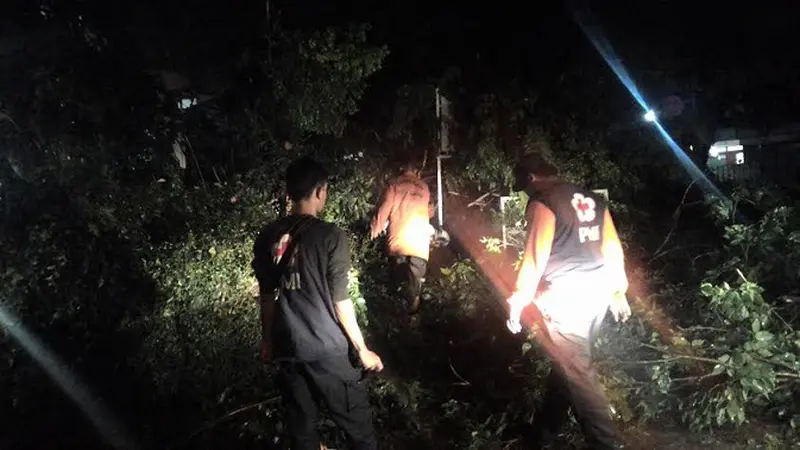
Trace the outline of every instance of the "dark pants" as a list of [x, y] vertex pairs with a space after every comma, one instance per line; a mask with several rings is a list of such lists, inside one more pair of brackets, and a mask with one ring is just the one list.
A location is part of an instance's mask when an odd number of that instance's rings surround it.
[[419, 297], [421, 293], [425, 275], [427, 268], [427, 262], [422, 258], [411, 256], [390, 256], [389, 259], [393, 283], [397, 291], [402, 308], [407, 312], [411, 314], [416, 313], [419, 306]]
[[557, 355], [546, 383], [546, 392], [529, 437], [533, 442], [540, 442], [544, 435], [557, 433], [567, 420], [570, 406], [582, 430], [589, 448], [594, 450], [615, 448], [616, 440], [608, 402], [597, 379], [597, 374], [591, 366], [592, 350], [596, 336], [596, 332], [604, 315], [593, 320], [583, 335], [565, 334], [552, 330], [548, 333], [552, 348]]
[[291, 450], [320, 450], [320, 439], [317, 428], [319, 406], [324, 405], [328, 408], [335, 423], [342, 428], [347, 437], [350, 448], [356, 450], [377, 450], [377, 442], [373, 425], [373, 417], [366, 385], [361, 381], [361, 371], [353, 366], [346, 355], [322, 361], [299, 363], [280, 363], [278, 373], [278, 387], [281, 393], [285, 409], [287, 426]]

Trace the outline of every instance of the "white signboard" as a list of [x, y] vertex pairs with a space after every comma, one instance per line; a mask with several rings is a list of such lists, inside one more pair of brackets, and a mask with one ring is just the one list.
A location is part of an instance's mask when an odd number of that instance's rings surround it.
[[600, 195], [604, 197], [605, 201], [609, 201], [609, 196], [608, 189], [593, 189], [592, 192], [593, 192]]

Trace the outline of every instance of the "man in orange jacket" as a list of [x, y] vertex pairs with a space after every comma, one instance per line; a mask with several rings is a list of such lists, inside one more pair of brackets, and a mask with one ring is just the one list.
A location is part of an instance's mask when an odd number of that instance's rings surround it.
[[434, 209], [430, 202], [430, 191], [426, 183], [421, 179], [420, 170], [413, 164], [406, 164], [401, 167], [399, 176], [390, 181], [389, 185], [383, 193], [379, 207], [371, 222], [370, 238], [375, 239], [386, 229], [388, 253], [394, 283], [409, 314], [414, 314], [419, 310], [420, 296], [429, 258], [431, 237], [434, 232], [430, 222]]
[[578, 186], [559, 180], [557, 169], [535, 153], [524, 157], [515, 168], [515, 191], [524, 190], [530, 197], [527, 209], [528, 237], [514, 292], [508, 300], [509, 312], [508, 328], [514, 333], [521, 331], [520, 318], [524, 309], [533, 303], [544, 317], [543, 343], [553, 361], [553, 368], [547, 382], [547, 390], [535, 422], [525, 435], [535, 445], [539, 445], [550, 435], [555, 434], [567, 418], [571, 407], [591, 450], [616, 448], [616, 440], [608, 405], [591, 366], [592, 349], [598, 328], [609, 310], [617, 321], [626, 321], [632, 312], [624, 295], [628, 287], [622, 247], [613, 221], [603, 198]]

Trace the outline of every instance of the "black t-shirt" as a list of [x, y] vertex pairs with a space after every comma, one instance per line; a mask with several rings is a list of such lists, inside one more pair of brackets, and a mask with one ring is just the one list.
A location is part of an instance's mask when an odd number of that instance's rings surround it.
[[[279, 286], [273, 318], [272, 333], [273, 355], [276, 360], [316, 361], [349, 352], [349, 341], [335, 316], [334, 303], [349, 298], [348, 285], [348, 274], [350, 267], [349, 245], [345, 233], [334, 225], [310, 216], [290, 216], [278, 220], [266, 226], [255, 241], [253, 267], [260, 286], [263, 301], [272, 301], [275, 286]], [[291, 239], [298, 238], [292, 255], [284, 255]], [[278, 273], [280, 258], [291, 258], [282, 274]]]
[[604, 266], [604, 259], [602, 253], [602, 239], [606, 204], [602, 197], [568, 182], [535, 182], [530, 201], [540, 201], [554, 213], [556, 220], [554, 239], [550, 256], [542, 277], [544, 282], [553, 284], [563, 280], [566, 276], [600, 274]]

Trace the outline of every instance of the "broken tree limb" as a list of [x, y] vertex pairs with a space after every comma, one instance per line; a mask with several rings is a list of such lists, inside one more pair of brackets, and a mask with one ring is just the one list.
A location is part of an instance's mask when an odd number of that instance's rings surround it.
[[484, 201], [487, 197], [497, 195], [493, 192], [489, 192], [482, 195], [467, 205], [468, 208], [479, 205]]
[[176, 441], [176, 442], [168, 446], [167, 449], [175, 449], [183, 447], [198, 435], [217, 426], [230, 418], [247, 411], [278, 401], [281, 397], [273, 397], [266, 400], [253, 404], [245, 406], [230, 412], [214, 420], [207, 422], [186, 437]]
[[666, 245], [668, 243], [677, 227], [681, 213], [682, 209], [685, 205], [686, 199], [690, 190], [695, 183], [694, 179], [687, 187], [684, 193], [680, 202], [672, 216], [673, 218], [673, 222], [672, 226], [661, 245], [657, 248], [653, 254], [653, 259], [657, 258], [662, 250]]

